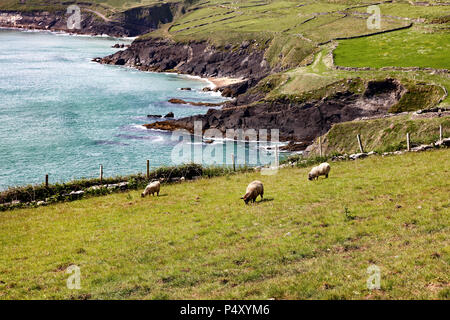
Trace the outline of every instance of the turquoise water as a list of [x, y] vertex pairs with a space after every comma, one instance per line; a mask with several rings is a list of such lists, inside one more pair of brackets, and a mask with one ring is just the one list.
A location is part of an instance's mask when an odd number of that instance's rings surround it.
[[[57, 35], [43, 32], [24, 32], [0, 29], [0, 189], [5, 189], [9, 186], [42, 183], [47, 172], [51, 182], [60, 182], [78, 178], [98, 176], [99, 164], [103, 164], [105, 177], [146, 171], [146, 159], [150, 159], [151, 167], [172, 164], [171, 153], [176, 141], [172, 141], [170, 133], [147, 130], [140, 125], [154, 121], [147, 118], [147, 114], [165, 114], [171, 111], [178, 117], [204, 113], [208, 108], [171, 104], [166, 101], [171, 98], [181, 98], [185, 100], [216, 102], [224, 100], [215, 93], [201, 93], [201, 89], [209, 84], [205, 81], [172, 74], [159, 74], [142, 72], [127, 68], [97, 64], [90, 61], [93, 57], [104, 56], [116, 51], [111, 45], [124, 40]], [[193, 91], [180, 91], [180, 87], [191, 87]]]

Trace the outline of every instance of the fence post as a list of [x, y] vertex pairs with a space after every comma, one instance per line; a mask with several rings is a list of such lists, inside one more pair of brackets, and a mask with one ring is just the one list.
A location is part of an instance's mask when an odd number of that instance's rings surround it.
[[236, 171], [235, 164], [235, 156], [233, 152], [231, 155], [232, 159], [233, 171]]
[[275, 165], [277, 169], [279, 166], [279, 152], [278, 145], [276, 145], [275, 148]]
[[103, 179], [103, 165], [100, 165], [100, 182], [102, 185]]
[[146, 162], [146, 172], [147, 180], [149, 179], [150, 175], [150, 164], [148, 159]]
[[440, 136], [439, 141], [442, 141], [443, 139], [443, 128], [442, 123], [439, 128], [439, 134]]
[[410, 136], [409, 131], [406, 135], [407, 145], [407, 151], [410, 151]]
[[357, 138], [359, 147], [361, 153], [364, 153], [364, 151], [361, 140], [360, 134], [357, 134]]
[[48, 188], [49, 184], [49, 177], [47, 173], [45, 176], [45, 187]]
[[321, 136], [319, 136], [319, 152], [321, 158], [322, 156], [322, 145]]

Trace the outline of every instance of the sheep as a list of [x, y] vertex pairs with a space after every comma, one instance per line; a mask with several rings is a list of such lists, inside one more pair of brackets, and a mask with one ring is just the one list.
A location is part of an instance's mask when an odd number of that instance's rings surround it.
[[248, 204], [249, 201], [255, 202], [259, 194], [261, 197], [261, 202], [263, 199], [264, 189], [261, 181], [255, 180], [249, 184], [246, 190], [246, 194], [242, 197], [240, 198], [244, 200], [245, 204]]
[[318, 180], [318, 176], [324, 175], [327, 179], [331, 168], [329, 164], [325, 162], [326, 163], [322, 163], [318, 166], [313, 167], [309, 173], [308, 175], [308, 179], [310, 180], [314, 180], [314, 179]]
[[154, 181], [147, 185], [144, 191], [141, 195], [141, 197], [144, 197], [150, 194], [154, 195], [155, 192], [159, 197], [160, 187], [160, 182], [158, 181]]

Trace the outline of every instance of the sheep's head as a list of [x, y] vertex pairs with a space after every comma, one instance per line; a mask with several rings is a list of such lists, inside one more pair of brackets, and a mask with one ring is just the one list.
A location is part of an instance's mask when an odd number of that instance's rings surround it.
[[247, 203], [248, 205], [249, 199], [249, 198], [248, 194], [245, 194], [244, 196], [239, 199], [243, 199], [246, 205]]
[[144, 198], [145, 196], [145, 194], [143, 193], [141, 193], [141, 197]]
[[310, 180], [310, 181], [314, 179], [314, 177], [310, 172], [308, 175], [308, 180]]

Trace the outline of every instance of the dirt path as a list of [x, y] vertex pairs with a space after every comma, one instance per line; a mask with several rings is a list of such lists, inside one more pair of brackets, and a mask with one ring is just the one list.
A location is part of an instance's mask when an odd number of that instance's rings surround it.
[[85, 9], [83, 10], [91, 12], [95, 14], [105, 21], [106, 22], [111, 22], [112, 20], [106, 17], [106, 16], [99, 12], [91, 9]]

